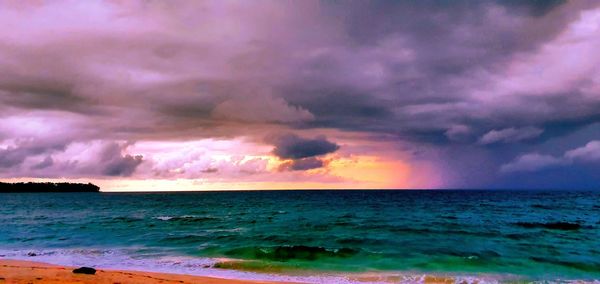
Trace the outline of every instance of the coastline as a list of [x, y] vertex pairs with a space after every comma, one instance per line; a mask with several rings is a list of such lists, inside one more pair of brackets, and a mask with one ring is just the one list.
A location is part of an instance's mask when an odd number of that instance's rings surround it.
[[[381, 273], [349, 273], [344, 276], [317, 278], [318, 280], [304, 277], [304, 281], [292, 278], [288, 281], [274, 280], [256, 280], [232, 277], [224, 278], [217, 275], [195, 275], [183, 273], [173, 273], [153, 271], [146, 271], [123, 269], [105, 269], [101, 267], [94, 267], [96, 271], [95, 275], [77, 274], [72, 272], [77, 266], [67, 266], [43, 262], [12, 259], [0, 259], [0, 284], [8, 283], [15, 284], [53, 284], [64, 283], [93, 284], [97, 283], [114, 284], [164, 284], [175, 283], [234, 284], [313, 283], [353, 283], [365, 284], [376, 283], [380, 284], [395, 283], [447, 284], [454, 283], [472, 284], [477, 283], [501, 283], [506, 282], [489, 276], [485, 277], [468, 276], [462, 277], [440, 274], [415, 274]], [[514, 278], [506, 278], [511, 283], [526, 283]], [[584, 281], [576, 283], [589, 283]]]
[[437, 284], [462, 283], [488, 283], [479, 279], [460, 279], [450, 276], [426, 274], [409, 279], [403, 278], [397, 275], [373, 274], [369, 273], [349, 275], [344, 280], [331, 278], [324, 282], [320, 281], [316, 282], [312, 281], [305, 282], [291, 281], [267, 281], [217, 277], [213, 276], [202, 276], [179, 273], [171, 273], [118, 269], [106, 269], [95, 267], [96, 271], [95, 275], [76, 274], [71, 271], [78, 267], [60, 265], [43, 262], [9, 259], [0, 259], [0, 284], [8, 283], [15, 284], [41, 284], [76, 283], [93, 284], [97, 283], [116, 284], [153, 284], [158, 283], [162, 284], [177, 283], [183, 284], [190, 283], [217, 284], [267, 284], [316, 283], [410, 283]]
[[150, 272], [105, 269], [97, 268], [96, 275], [75, 274], [71, 271], [76, 267], [63, 266], [40, 262], [17, 260], [0, 259], [0, 283], [12, 283], [16, 284], [27, 283], [41, 283], [45, 284], [52, 283], [105, 283], [109, 284], [120, 283], [146, 284], [161, 283], [165, 284], [172, 283], [238, 284], [257, 284], [262, 283], [266, 284], [283, 283], [293, 283], [291, 282], [257, 281], [237, 279], [229, 279], [204, 276], [197, 276], [182, 274], [178, 274]]
[[598, 280], [569, 280], [565, 279], [545, 280], [534, 280], [508, 274], [501, 275], [485, 274], [458, 275], [427, 273], [379, 273], [375, 272], [355, 273], [349, 273], [344, 276], [318, 278], [292, 279], [283, 281], [275, 280], [248, 279], [232, 277], [224, 277], [217, 275], [199, 275], [140, 270], [118, 269], [105, 269], [101, 267], [94, 267], [96, 271], [95, 275], [81, 274], [76, 274], [72, 272], [77, 266], [66, 266], [44, 262], [10, 259], [0, 259], [0, 284], [57, 284], [61, 283], [74, 284], [93, 284], [97, 283], [104, 284], [161, 284], [178, 283], [182, 284], [191, 283], [216, 284], [273, 284], [278, 283], [282, 284], [303, 283], [357, 283], [362, 284], [377, 283], [381, 284], [394, 283], [448, 284], [455, 283], [467, 284], [502, 283], [576, 283], [580, 284], [597, 283]]

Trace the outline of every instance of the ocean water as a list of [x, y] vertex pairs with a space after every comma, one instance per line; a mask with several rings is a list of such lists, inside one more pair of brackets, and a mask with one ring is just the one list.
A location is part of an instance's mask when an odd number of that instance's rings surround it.
[[84, 265], [107, 268], [122, 268], [239, 278], [315, 282], [421, 282], [426, 274], [453, 276], [468, 282], [552, 281], [558, 282], [576, 279], [590, 281], [600, 278], [600, 192], [578, 191], [252, 191], [244, 192], [147, 193], [68, 193], [0, 194], [0, 258], [23, 259], [69, 265]]

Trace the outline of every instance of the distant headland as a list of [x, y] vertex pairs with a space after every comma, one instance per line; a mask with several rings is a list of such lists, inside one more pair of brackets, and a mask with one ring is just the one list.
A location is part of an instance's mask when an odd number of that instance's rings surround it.
[[87, 184], [81, 183], [69, 183], [65, 182], [61, 183], [54, 183], [50, 182], [40, 183], [31, 182], [23, 183], [6, 183], [0, 182], [0, 193], [8, 193], [31, 192], [57, 192], [55, 193], [64, 192], [99, 192], [100, 188], [94, 184], [88, 183]]

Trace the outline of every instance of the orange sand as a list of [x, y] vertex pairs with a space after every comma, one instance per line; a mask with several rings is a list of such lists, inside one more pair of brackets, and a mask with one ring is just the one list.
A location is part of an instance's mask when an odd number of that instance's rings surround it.
[[[95, 284], [152, 284], [159, 283], [163, 284], [184, 283], [221, 284], [227, 283], [238, 284], [277, 283], [285, 283], [283, 282], [267, 282], [216, 278], [212, 277], [184, 275], [179, 274], [159, 273], [134, 271], [116, 270], [105, 270], [96, 268], [97, 270], [95, 275], [74, 274], [72, 271], [75, 267], [67, 267], [37, 262], [0, 259], [0, 284], [10, 283], [19, 284], [56, 284], [60, 283]], [[348, 279], [359, 282], [372, 282], [395, 283], [400, 282], [401, 278], [397, 276], [370, 275], [364, 274], [349, 275]], [[427, 275], [420, 282], [424, 284], [441, 284], [456, 283], [456, 279], [451, 277]]]
[[138, 284], [149, 284], [160, 283], [164, 284], [179, 283], [194, 283], [215, 284], [230, 283], [235, 284], [278, 283], [276, 282], [265, 282], [241, 280], [235, 280], [196, 276], [161, 273], [97, 269], [96, 275], [73, 274], [72, 271], [75, 267], [66, 267], [36, 262], [9, 260], [0, 260], [0, 284], [10, 283], [19, 284], [33, 284], [37, 283], [44, 284], [72, 283], [107, 284], [123, 284], [127, 283]]

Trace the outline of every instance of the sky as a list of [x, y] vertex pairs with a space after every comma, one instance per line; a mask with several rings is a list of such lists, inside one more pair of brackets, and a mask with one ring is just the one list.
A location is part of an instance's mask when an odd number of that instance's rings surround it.
[[309, 1], [119, 1], [26, 1], [0, 1], [0, 181], [92, 181], [106, 190], [319, 189], [540, 188], [600, 188], [600, 1]]

